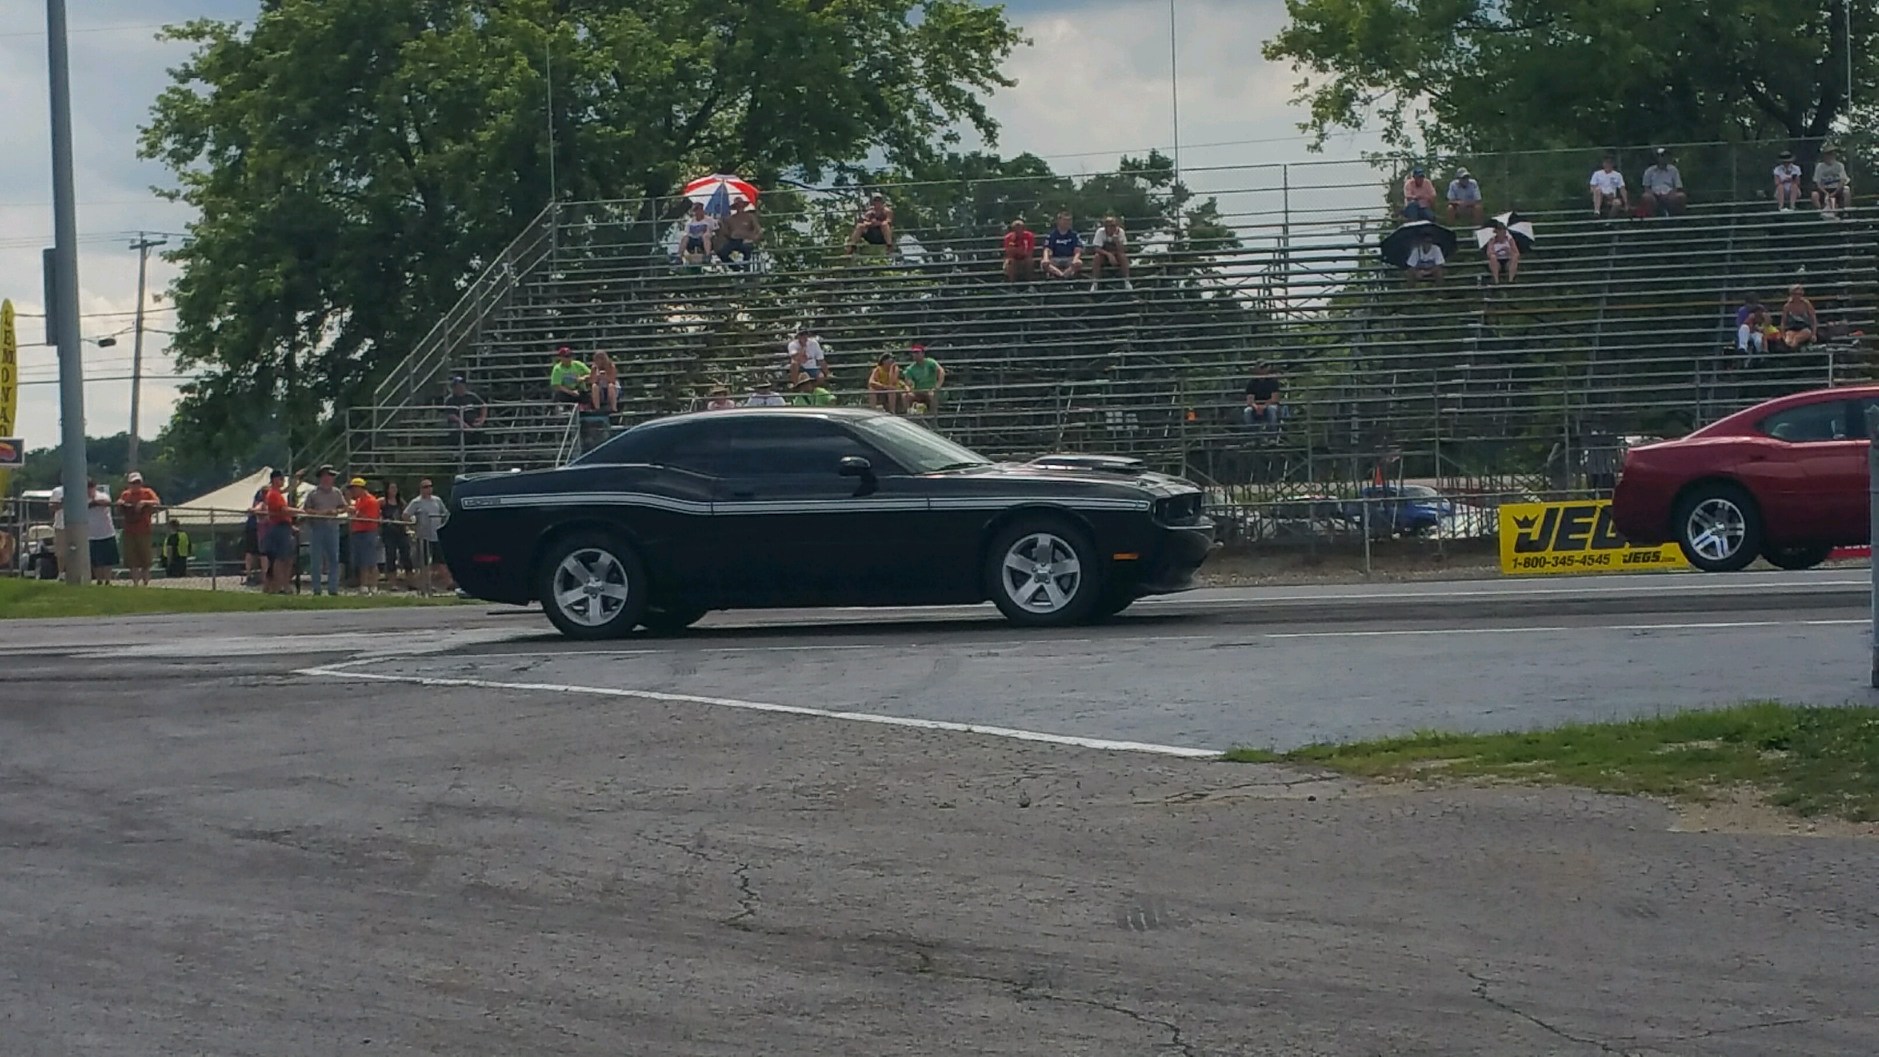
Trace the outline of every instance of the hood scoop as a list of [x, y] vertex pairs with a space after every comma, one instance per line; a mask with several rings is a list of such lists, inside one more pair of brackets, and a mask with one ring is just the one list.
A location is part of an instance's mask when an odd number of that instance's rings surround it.
[[1066, 453], [1041, 456], [1024, 465], [1044, 469], [1074, 471], [1096, 471], [1132, 476], [1138, 476], [1146, 473], [1148, 468], [1142, 460], [1130, 457]]

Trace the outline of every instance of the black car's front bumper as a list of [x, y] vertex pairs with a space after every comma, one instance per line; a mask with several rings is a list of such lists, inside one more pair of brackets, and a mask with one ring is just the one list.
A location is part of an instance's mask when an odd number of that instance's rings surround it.
[[1211, 519], [1202, 517], [1192, 524], [1175, 527], [1159, 527], [1150, 546], [1134, 560], [1114, 560], [1112, 566], [1118, 579], [1132, 579], [1134, 593], [1138, 595], [1162, 594], [1187, 590], [1193, 586], [1193, 576], [1215, 545], [1216, 529]]

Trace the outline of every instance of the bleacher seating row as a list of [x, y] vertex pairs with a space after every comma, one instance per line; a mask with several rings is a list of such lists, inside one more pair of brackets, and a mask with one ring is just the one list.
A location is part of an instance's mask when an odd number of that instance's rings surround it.
[[[482, 465], [541, 466], [567, 457], [579, 440], [568, 410], [545, 402], [547, 370], [556, 346], [608, 351], [622, 371], [620, 426], [696, 406], [715, 384], [741, 392], [782, 368], [784, 344], [799, 323], [813, 322], [833, 354], [837, 391], [857, 403], [875, 355], [924, 342], [949, 371], [943, 402], [928, 424], [989, 455], [1018, 457], [1071, 446], [1129, 454], [1192, 476], [1277, 489], [1366, 475], [1383, 459], [1420, 477], [1517, 482], [1593, 438], [1678, 432], [1770, 394], [1868, 376], [1867, 346], [1851, 335], [1747, 363], [1733, 353], [1735, 304], [1748, 293], [1777, 310], [1790, 283], [1802, 283], [1834, 333], [1873, 332], [1879, 273], [1875, 210], [1859, 208], [1832, 222], [1809, 210], [1779, 214], [1763, 201], [1701, 202], [1680, 218], [1593, 220], [1582, 210], [1527, 214], [1538, 234], [1515, 283], [1492, 286], [1468, 230], [1443, 282], [1415, 285], [1376, 259], [1375, 244], [1392, 224], [1380, 216], [1249, 218], [1233, 223], [1233, 239], [1203, 245], [1154, 235], [1136, 247], [1132, 290], [1113, 282], [1003, 282], [994, 230], [913, 230], [920, 250], [899, 261], [841, 252], [804, 234], [828, 227], [767, 216], [774, 243], [751, 272], [675, 267], [660, 226], [607, 218], [658, 215], [658, 208], [559, 204], [546, 210], [379, 389], [375, 404], [348, 413], [349, 464], [388, 473], [438, 473], [465, 464], [440, 408], [448, 375], [461, 372], [492, 406]], [[1279, 364], [1288, 419], [1278, 438], [1254, 436], [1238, 422], [1245, 378], [1256, 361]]]

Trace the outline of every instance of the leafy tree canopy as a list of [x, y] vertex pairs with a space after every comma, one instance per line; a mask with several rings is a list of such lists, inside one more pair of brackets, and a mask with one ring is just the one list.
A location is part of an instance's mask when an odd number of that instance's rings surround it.
[[455, 299], [467, 274], [498, 251], [556, 191], [564, 199], [629, 198], [669, 194], [689, 175], [727, 169], [766, 183], [785, 173], [817, 180], [824, 169], [872, 157], [912, 167], [938, 156], [963, 124], [995, 137], [981, 94], [1008, 82], [996, 71], [1021, 38], [999, 9], [961, 0], [266, 0], [253, 27], [201, 20], [165, 31], [197, 46], [154, 105], [140, 148], [174, 173], [172, 195], [199, 210], [190, 241], [170, 254], [183, 270], [172, 291], [179, 316], [174, 348], [181, 365], [200, 374], [178, 407], [177, 431], [219, 451], [238, 451], [276, 417], [303, 444], [324, 412], [358, 394], [375, 371], [401, 358]]
[[1380, 128], [1394, 147], [1479, 152], [1543, 147], [1825, 136], [1848, 114], [1846, 5], [1852, 2], [1855, 99], [1870, 99], [1879, 76], [1879, 16], [1870, 2], [1839, 0], [1793, 3], [1786, 0], [1288, 0], [1289, 24], [1264, 47], [1267, 59], [1293, 63], [1305, 74], [1298, 99], [1310, 112], [1301, 128], [1322, 138], [1335, 129]]

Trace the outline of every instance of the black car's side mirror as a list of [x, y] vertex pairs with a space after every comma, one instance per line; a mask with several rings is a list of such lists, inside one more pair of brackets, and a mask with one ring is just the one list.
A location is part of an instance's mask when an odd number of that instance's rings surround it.
[[839, 459], [837, 472], [840, 476], [858, 478], [860, 482], [856, 495], [866, 495], [872, 493], [877, 487], [876, 477], [870, 460], [859, 456], [846, 456]]

